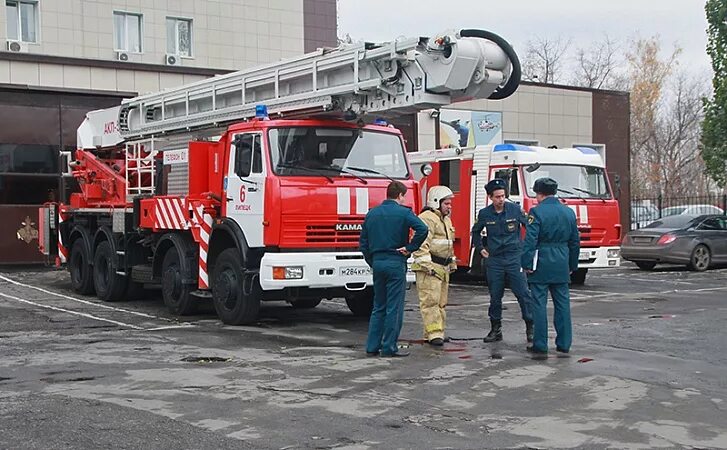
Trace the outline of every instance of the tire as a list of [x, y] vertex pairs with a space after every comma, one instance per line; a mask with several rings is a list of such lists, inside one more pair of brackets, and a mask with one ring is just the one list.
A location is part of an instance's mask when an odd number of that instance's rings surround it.
[[709, 248], [703, 244], [699, 244], [694, 248], [690, 257], [690, 261], [689, 266], [690, 269], [699, 272], [707, 270], [711, 264], [711, 254]]
[[212, 283], [212, 294], [214, 306], [218, 316], [223, 323], [230, 325], [239, 325], [252, 323], [257, 319], [262, 295], [262, 290], [256, 273], [248, 273], [244, 270], [240, 256], [236, 247], [222, 251], [214, 265]]
[[193, 284], [188, 284], [183, 282], [185, 277], [182, 271], [182, 265], [177, 248], [173, 246], [165, 254], [162, 265], [162, 295], [164, 302], [171, 314], [182, 316], [196, 313], [198, 304], [196, 299], [192, 297], [191, 293], [195, 288]]
[[294, 300], [290, 302], [291, 306], [295, 309], [312, 309], [318, 306], [321, 302], [323, 298], [307, 298], [301, 299]]
[[128, 280], [127, 276], [117, 274], [117, 263], [115, 253], [110, 242], [104, 240], [96, 248], [94, 257], [93, 276], [94, 285], [96, 292], [98, 298], [105, 302], [115, 302], [124, 300], [128, 284]]
[[655, 268], [656, 264], [655, 262], [635, 262], [635, 263], [639, 269], [647, 271], [651, 271]]
[[357, 317], [370, 317], [373, 307], [373, 290], [369, 288], [360, 293], [345, 298], [345, 301], [350, 311]]
[[90, 256], [84, 244], [83, 238], [77, 238], [72, 245], [68, 263], [68, 269], [70, 273], [71, 282], [73, 290], [78, 293], [84, 295], [90, 295], [94, 293], [93, 267], [91, 265]]
[[578, 269], [570, 275], [571, 283], [573, 285], [584, 285], [585, 283], [586, 277], [588, 270], [587, 268], [580, 268], [582, 269]]

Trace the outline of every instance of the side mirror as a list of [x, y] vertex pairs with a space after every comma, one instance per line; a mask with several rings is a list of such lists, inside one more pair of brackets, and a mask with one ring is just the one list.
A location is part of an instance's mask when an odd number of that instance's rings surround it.
[[621, 188], [621, 178], [619, 174], [615, 173], [614, 175], [613, 173], [614, 187], [614, 198], [619, 200]]

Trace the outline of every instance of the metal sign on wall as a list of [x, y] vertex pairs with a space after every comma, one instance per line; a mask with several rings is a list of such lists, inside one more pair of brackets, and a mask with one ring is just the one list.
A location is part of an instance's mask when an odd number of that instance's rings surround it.
[[38, 247], [38, 205], [0, 205], [0, 215], [3, 219], [0, 223], [0, 264], [18, 264], [41, 263], [45, 260]]

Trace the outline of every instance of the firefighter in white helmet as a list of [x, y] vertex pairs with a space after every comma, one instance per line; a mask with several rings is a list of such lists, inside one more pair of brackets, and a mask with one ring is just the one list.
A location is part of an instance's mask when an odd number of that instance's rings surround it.
[[446, 318], [445, 308], [447, 304], [450, 273], [456, 270], [457, 266], [455, 261], [453, 244], [455, 232], [450, 216], [452, 208], [453, 191], [445, 186], [432, 186], [429, 191], [427, 197], [427, 204], [419, 217], [430, 229], [427, 237], [420, 249], [413, 253], [414, 260], [412, 268], [416, 275], [416, 282], [423, 324], [425, 341], [434, 346], [443, 346], [445, 335], [444, 333]]

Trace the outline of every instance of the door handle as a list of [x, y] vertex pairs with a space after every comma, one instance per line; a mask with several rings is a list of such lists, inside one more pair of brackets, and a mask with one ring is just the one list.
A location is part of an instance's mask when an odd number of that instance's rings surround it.
[[259, 189], [255, 186], [251, 186], [247, 189], [249, 193], [250, 192], [257, 192], [258, 190]]
[[226, 197], [226, 199], [229, 203], [229, 201], [233, 201], [234, 199], [231, 197]]

